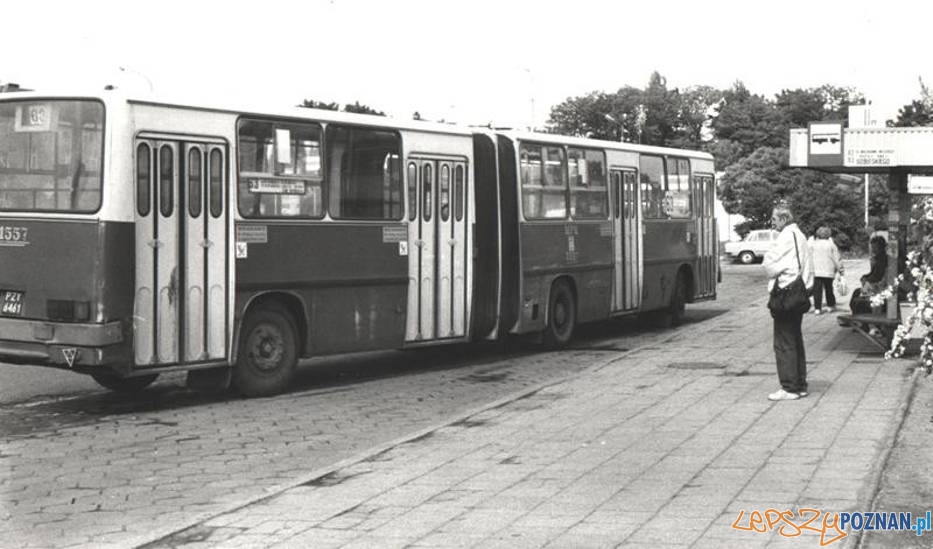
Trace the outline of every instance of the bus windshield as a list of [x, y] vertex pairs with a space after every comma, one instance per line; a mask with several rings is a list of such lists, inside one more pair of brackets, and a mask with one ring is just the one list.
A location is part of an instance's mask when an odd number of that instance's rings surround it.
[[85, 100], [17, 100], [8, 102], [0, 102], [0, 211], [33, 212], [37, 211], [72, 212], [93, 212], [99, 209], [101, 198], [102, 151], [104, 108], [100, 102]]

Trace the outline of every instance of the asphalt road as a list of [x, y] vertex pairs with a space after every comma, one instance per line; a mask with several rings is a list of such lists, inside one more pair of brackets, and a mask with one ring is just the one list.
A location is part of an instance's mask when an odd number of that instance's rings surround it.
[[[295, 384], [296, 389], [312, 389], [316, 386], [343, 383], [349, 380], [395, 375], [440, 363], [442, 367], [453, 368], [492, 359], [499, 359], [516, 354], [523, 355], [538, 352], [538, 347], [525, 341], [511, 341], [503, 343], [458, 346], [453, 349], [446, 347], [399, 352], [395, 351], [310, 360], [303, 363]], [[0, 405], [32, 403], [64, 400], [108, 393], [88, 376], [57, 369], [0, 363]], [[698, 322], [737, 306], [743, 306], [760, 294], [764, 284], [764, 275], [760, 265], [741, 265], [722, 262], [723, 280], [718, 289], [717, 301], [688, 305], [686, 323]], [[663, 330], [642, 318], [627, 318], [585, 325], [579, 328], [574, 346], [598, 346], [611, 339], [615, 345], [619, 336], [623, 336], [623, 345], [635, 346], [642, 339]], [[184, 373], [164, 374], [152, 388], [160, 393], [175, 394], [186, 391]]]

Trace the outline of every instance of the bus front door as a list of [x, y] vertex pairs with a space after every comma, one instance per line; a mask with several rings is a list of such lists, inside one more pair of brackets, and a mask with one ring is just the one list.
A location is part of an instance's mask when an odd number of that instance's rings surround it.
[[136, 271], [134, 317], [135, 362], [138, 367], [223, 361], [227, 354], [228, 315], [227, 250], [227, 200], [226, 193], [227, 147], [224, 141], [180, 141], [141, 136], [136, 142]]
[[410, 201], [409, 250], [409, 274], [408, 319], [406, 329], [406, 342], [416, 342], [441, 339], [462, 338], [466, 336], [467, 300], [467, 247], [465, 200], [468, 192], [466, 163], [459, 159], [411, 158], [408, 163], [407, 175]]
[[638, 196], [637, 173], [633, 170], [611, 169], [611, 179], [613, 207], [612, 212], [614, 252], [613, 312], [619, 313], [637, 310], [641, 306], [642, 288], [642, 236]]

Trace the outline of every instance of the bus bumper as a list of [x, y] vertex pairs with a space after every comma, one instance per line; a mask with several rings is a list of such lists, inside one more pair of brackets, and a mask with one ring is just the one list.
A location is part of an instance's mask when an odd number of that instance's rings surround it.
[[0, 362], [50, 366], [71, 369], [81, 369], [85, 366], [99, 366], [119, 362], [126, 359], [123, 329], [121, 322], [100, 323], [64, 323], [8, 318], [0, 318]]

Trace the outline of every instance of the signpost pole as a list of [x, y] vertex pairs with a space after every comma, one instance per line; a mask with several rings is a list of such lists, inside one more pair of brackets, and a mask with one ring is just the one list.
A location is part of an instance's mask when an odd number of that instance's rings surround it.
[[869, 229], [869, 182], [870, 180], [868, 172], [864, 176], [864, 221], [866, 230]]

